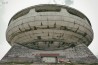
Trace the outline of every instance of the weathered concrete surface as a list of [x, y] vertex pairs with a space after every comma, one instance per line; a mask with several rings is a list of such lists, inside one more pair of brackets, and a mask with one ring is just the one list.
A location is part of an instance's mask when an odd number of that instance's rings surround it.
[[14, 45], [14, 43], [17, 43], [22, 45], [33, 49], [46, 50], [59, 50], [67, 48], [69, 48], [71, 44], [73, 44], [77, 45], [83, 43], [88, 46], [91, 42], [93, 39], [93, 31], [91, 26], [89, 22], [85, 16], [83, 16], [83, 14], [76, 10], [69, 7], [57, 5], [40, 5], [38, 6], [32, 7], [25, 9], [18, 13], [14, 16], [12, 18], [7, 29], [6, 36], [8, 42], [12, 45]]
[[[75, 63], [98, 63], [98, 60], [97, 59], [93, 54], [87, 47], [86, 45], [82, 44], [79, 45], [75, 47], [64, 50], [60, 50], [53, 52], [55, 51], [42, 51], [30, 49], [26, 47], [20, 46], [22, 45], [17, 45], [13, 46], [10, 50], [1, 61], [3, 63], [7, 62], [8, 63], [12, 62], [15, 63], [13, 62], [18, 63], [41, 63], [42, 59], [41, 61], [41, 58], [36, 57], [36, 53], [38, 56], [38, 54], [43, 53], [51, 53], [49, 54], [57, 53], [61, 55], [58, 56], [58, 60], [60, 58], [65, 58], [63, 59], [70, 60], [70, 62]], [[65, 61], [67, 62], [69, 61]]]
[[90, 22], [86, 16], [77, 10], [66, 6], [59, 5], [45, 4], [46, 5], [42, 5], [34, 6], [30, 7], [19, 12], [15, 15], [12, 18], [9, 23], [6, 33], [6, 38], [8, 42], [12, 45], [12, 48], [10, 50], [1, 61], [1, 63], [38, 63], [43, 63], [41, 54], [56, 54], [59, 55], [55, 57], [56, 61], [56, 63], [61, 63], [60, 59], [63, 59], [64, 62], [77, 63], [98, 63], [98, 61], [96, 57], [93, 54], [87, 47], [92, 41], [93, 39], [93, 31]]

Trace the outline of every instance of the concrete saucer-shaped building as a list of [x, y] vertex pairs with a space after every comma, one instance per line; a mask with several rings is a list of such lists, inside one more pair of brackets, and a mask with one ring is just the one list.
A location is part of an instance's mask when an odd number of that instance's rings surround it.
[[67, 7], [59, 5], [39, 5], [37, 6], [31, 7], [23, 10], [14, 15], [10, 21], [8, 27], [6, 34], [7, 38], [7, 41], [12, 45], [16, 44], [16, 43], [20, 44], [29, 48], [36, 49], [47, 50], [64, 49], [69, 48], [71, 44], [76, 44], [74, 45], [82, 44], [82, 43], [88, 46], [91, 42], [93, 38], [93, 33], [90, 22], [89, 21], [85, 15], [84, 15], [78, 11], [74, 9]]
[[[38, 5], [27, 8], [22, 10], [14, 15], [11, 19], [8, 25], [8, 27], [6, 33], [6, 38], [8, 42], [12, 45], [12, 49], [9, 52], [5, 57], [14, 58], [15, 63], [16, 62], [41, 62], [39, 63], [47, 62], [54, 63], [58, 63], [61, 61], [58, 59], [63, 59], [64, 61], [62, 62], [74, 62], [79, 63], [77, 62], [84, 63], [92, 63], [97, 62], [97, 58], [93, 55], [87, 47], [92, 41], [93, 39], [93, 32], [91, 24], [87, 17], [83, 14], [77, 10], [66, 6], [64, 5], [48, 4], [44, 4], [42, 5]], [[28, 58], [25, 60], [18, 61], [17, 59], [23, 59], [21, 58]], [[49, 61], [49, 59], [53, 60], [54, 58], [54, 61]], [[9, 60], [9, 62], [13, 61], [13, 60]], [[3, 59], [1, 60], [4, 62], [5, 62]], [[40, 60], [37, 59], [41, 58], [40, 59]], [[26, 50], [28, 51], [25, 51]], [[17, 55], [17, 58], [16, 57]], [[36, 58], [36, 61], [35, 60]]]

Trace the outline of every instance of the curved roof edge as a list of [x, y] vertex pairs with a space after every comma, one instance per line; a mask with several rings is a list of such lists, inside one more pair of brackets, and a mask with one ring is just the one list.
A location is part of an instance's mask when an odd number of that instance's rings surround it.
[[[15, 16], [24, 11], [27, 10], [25, 13], [27, 13], [31, 10], [30, 9], [36, 8], [34, 7], [45, 6], [56, 6], [60, 7], [65, 8], [69, 11], [72, 12], [73, 10], [74, 14], [76, 14], [83, 17], [87, 19], [88, 22], [91, 26], [91, 24], [88, 18], [81, 12], [76, 9], [65, 5], [53, 4], [38, 4], [40, 5], [36, 5], [28, 7], [24, 9], [23, 9], [15, 14], [14, 14], [10, 20], [8, 26], [10, 24], [11, 20], [14, 20], [12, 19], [16, 17]], [[80, 14], [82, 15], [79, 15]]]

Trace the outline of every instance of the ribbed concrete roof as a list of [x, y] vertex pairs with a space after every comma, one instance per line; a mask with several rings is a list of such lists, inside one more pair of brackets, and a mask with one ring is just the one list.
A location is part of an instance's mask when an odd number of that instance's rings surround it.
[[[67, 9], [68, 12], [72, 14], [76, 15], [82, 18], [86, 18], [89, 24], [91, 25], [91, 24], [88, 18], [81, 12], [73, 8], [69, 7], [65, 5], [52, 4], [39, 4], [41, 5], [37, 5], [26, 8], [18, 12], [12, 17], [9, 23], [11, 22], [11, 20], [16, 19], [19, 17], [20, 17], [28, 13], [29, 13], [30, 10], [35, 8], [36, 9], [41, 8], [39, 7], [43, 8], [41, 7], [45, 8], [50, 7], [54, 7], [52, 6], [59, 8], [63, 8]], [[23, 12], [25, 13], [22, 13]]]
[[14, 15], [10, 21], [6, 34], [6, 38], [8, 42], [12, 45], [14, 45], [14, 43], [20, 44], [27, 47], [35, 49], [44, 50], [54, 50], [65, 49], [71, 47], [73, 47], [79, 44], [84, 44], [88, 46], [92, 41], [93, 39], [93, 31], [89, 21], [86, 16], [77, 10], [63, 5], [47, 4], [42, 4], [44, 5], [40, 5], [32, 6], [22, 10]]

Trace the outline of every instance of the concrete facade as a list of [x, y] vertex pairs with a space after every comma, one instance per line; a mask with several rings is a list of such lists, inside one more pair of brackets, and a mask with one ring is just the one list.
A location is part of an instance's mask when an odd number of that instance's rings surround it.
[[[71, 62], [72, 63], [97, 63], [98, 61], [97, 59], [93, 54], [87, 47], [86, 45], [80, 44], [81, 45], [77, 45], [77, 46], [73, 48], [71, 47], [65, 50], [53, 51], [43, 51], [30, 49], [26, 47], [20, 45], [16, 45], [12, 47], [9, 51], [1, 61], [3, 63], [11, 63], [9, 62], [18, 63], [45, 63], [43, 62], [41, 57], [43, 57], [39, 54], [53, 54], [51, 55], [56, 54], [60, 54], [54, 57], [57, 57], [57, 63], [60, 63], [59, 59], [63, 59], [65, 61], [63, 63]], [[53, 56], [48, 55], [51, 57]], [[47, 56], [45, 55], [44, 55], [45, 57]]]
[[88, 19], [86, 16], [77, 10], [66, 6], [51, 4], [42, 4], [44, 5], [39, 5], [30, 7], [23, 10], [15, 14], [10, 21], [6, 32], [6, 38], [7, 40], [12, 46], [11, 50], [9, 51], [1, 61], [1, 63], [12, 63], [43, 63], [48, 62], [46, 59], [50, 60], [53, 59], [54, 59], [55, 63], [68, 63], [66, 62], [75, 63], [98, 63], [98, 61], [96, 57], [93, 54], [87, 47], [92, 41], [93, 39], [93, 32], [90, 21]]
[[[91, 42], [93, 38], [93, 32], [90, 24], [87, 20], [85, 16], [83, 18], [83, 16], [80, 12], [77, 16], [77, 13], [71, 12], [67, 9], [68, 7], [59, 6], [55, 5], [40, 5], [42, 6], [37, 6], [28, 8], [24, 10], [23, 11], [18, 13], [14, 16], [10, 22], [6, 33], [7, 33], [6, 36], [8, 42], [12, 45], [14, 45], [14, 43], [17, 43], [30, 48], [42, 50], [58, 50], [69, 48], [72, 44], [76, 45], [84, 43], [84, 44], [88, 46]], [[74, 10], [73, 8], [72, 10]], [[72, 14], [73, 13], [75, 14]]]

